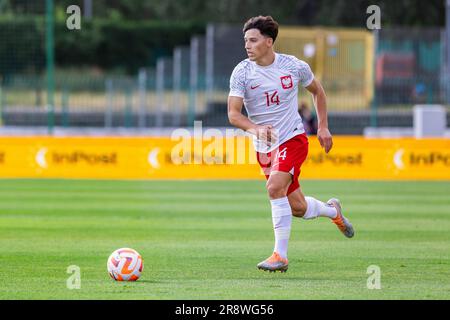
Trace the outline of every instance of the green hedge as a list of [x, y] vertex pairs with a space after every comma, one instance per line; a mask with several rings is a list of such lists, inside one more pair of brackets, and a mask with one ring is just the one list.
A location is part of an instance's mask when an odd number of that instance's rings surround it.
[[15, 17], [15, 18], [0, 19], [0, 76], [4, 77], [12, 73], [28, 71], [33, 72], [42, 70], [45, 66], [45, 44], [43, 20], [26, 18]]
[[[119, 70], [134, 74], [140, 66], [154, 66], [158, 57], [172, 54], [173, 48], [178, 45], [189, 44], [191, 35], [205, 33], [205, 24], [196, 22], [170, 22], [107, 20], [82, 21], [81, 30], [68, 30], [65, 21], [56, 21], [55, 26], [55, 62], [58, 67], [76, 67], [97, 66], [106, 70]], [[0, 73], [4, 74], [28, 71], [45, 68], [45, 20], [41, 17], [35, 18], [0, 18]]]
[[188, 22], [163, 23], [148, 21], [139, 22], [121, 21], [99, 21], [94, 20], [90, 22], [83, 22], [81, 30], [68, 31], [65, 24], [57, 23], [55, 33], [56, 61], [59, 66], [95, 65], [108, 70], [119, 68], [133, 73], [141, 66], [154, 66], [159, 56], [171, 55], [175, 46], [189, 44], [192, 35], [198, 33], [204, 33], [205, 28], [204, 24]]

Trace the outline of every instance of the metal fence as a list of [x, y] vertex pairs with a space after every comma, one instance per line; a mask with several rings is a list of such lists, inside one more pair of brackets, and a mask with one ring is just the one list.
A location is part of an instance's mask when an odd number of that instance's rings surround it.
[[380, 30], [378, 38], [376, 69], [377, 73], [376, 86], [377, 97], [376, 102], [379, 107], [387, 107], [400, 104], [408, 105], [420, 103], [434, 104], [448, 102], [445, 77], [444, 30], [436, 28], [420, 29], [410, 29], [398, 29]]
[[[228, 93], [229, 77], [235, 65], [246, 57], [241, 26], [209, 24], [204, 35], [193, 35], [190, 45], [175, 47], [172, 56], [161, 57], [154, 67], [143, 65], [137, 74], [131, 75], [113, 73], [91, 68], [67, 69], [56, 68], [54, 72], [54, 86], [49, 85], [48, 63], [42, 49], [48, 44], [45, 29], [46, 20], [42, 18], [30, 25], [33, 40], [12, 41], [7, 30], [0, 32], [1, 41], [9, 45], [0, 54], [0, 124], [11, 126], [112, 127], [141, 128], [191, 126], [195, 120], [202, 120], [205, 126], [228, 126], [226, 102]], [[276, 42], [276, 50], [283, 53], [292, 54], [308, 62], [316, 75], [323, 83], [327, 93], [331, 127], [334, 133], [361, 134], [365, 126], [412, 126], [412, 105], [421, 103], [450, 105], [450, 76], [444, 72], [445, 40], [443, 29], [385, 29], [374, 33], [363, 30], [335, 28], [305, 28], [281, 26], [279, 36]], [[45, 12], [44, 2], [35, 2], [34, 6], [24, 8], [22, 17]], [[300, 101], [312, 105], [310, 96], [302, 89], [299, 94]], [[16, 27], [10, 18], [9, 28]], [[0, 14], [0, 19], [7, 19]]]

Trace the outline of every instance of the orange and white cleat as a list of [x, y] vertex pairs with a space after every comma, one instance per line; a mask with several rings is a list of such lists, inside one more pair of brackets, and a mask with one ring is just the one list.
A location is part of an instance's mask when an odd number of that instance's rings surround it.
[[354, 230], [352, 225], [348, 220], [348, 219], [343, 216], [340, 202], [337, 198], [333, 198], [329, 200], [328, 199], [327, 204], [336, 208], [337, 214], [336, 218], [332, 219], [332, 221], [347, 238], [352, 238], [354, 235]]
[[257, 268], [261, 270], [272, 272], [280, 271], [281, 272], [286, 272], [288, 269], [288, 259], [285, 259], [280, 256], [277, 252], [273, 252], [272, 256], [261, 262], [257, 265]]

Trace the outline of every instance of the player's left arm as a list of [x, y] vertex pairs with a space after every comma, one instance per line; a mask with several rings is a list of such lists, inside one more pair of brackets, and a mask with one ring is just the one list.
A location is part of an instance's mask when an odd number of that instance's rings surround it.
[[318, 120], [318, 124], [317, 137], [321, 145], [324, 149], [327, 154], [330, 151], [333, 145], [332, 137], [328, 127], [327, 104], [327, 100], [325, 92], [320, 82], [315, 78], [314, 78], [310, 85], [305, 88], [312, 94], [313, 100], [314, 105], [316, 110]]

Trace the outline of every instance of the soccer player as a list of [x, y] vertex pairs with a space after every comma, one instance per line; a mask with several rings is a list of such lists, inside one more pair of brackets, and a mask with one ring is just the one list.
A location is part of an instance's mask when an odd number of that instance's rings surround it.
[[[259, 16], [248, 19], [243, 28], [245, 47], [248, 57], [237, 65], [233, 71], [230, 80], [230, 91], [228, 99], [228, 118], [232, 125], [254, 135], [254, 146], [257, 153], [257, 159], [267, 178], [266, 188], [270, 199], [275, 240], [273, 254], [256, 266], [262, 270], [286, 272], [288, 268], [287, 254], [291, 228], [292, 215], [308, 220], [318, 217], [328, 217], [346, 237], [351, 238], [355, 234], [352, 225], [343, 215], [339, 199], [332, 198], [325, 203], [312, 197], [305, 197], [301, 190], [298, 180], [301, 167], [308, 153], [308, 140], [298, 110], [298, 85], [305, 87], [312, 95], [318, 118], [317, 138], [327, 154], [333, 146], [332, 137], [328, 128], [326, 100], [324, 89], [315, 77], [307, 63], [293, 56], [277, 53], [272, 49], [278, 33], [278, 23], [269, 16]], [[248, 117], [241, 113], [244, 104]]]

